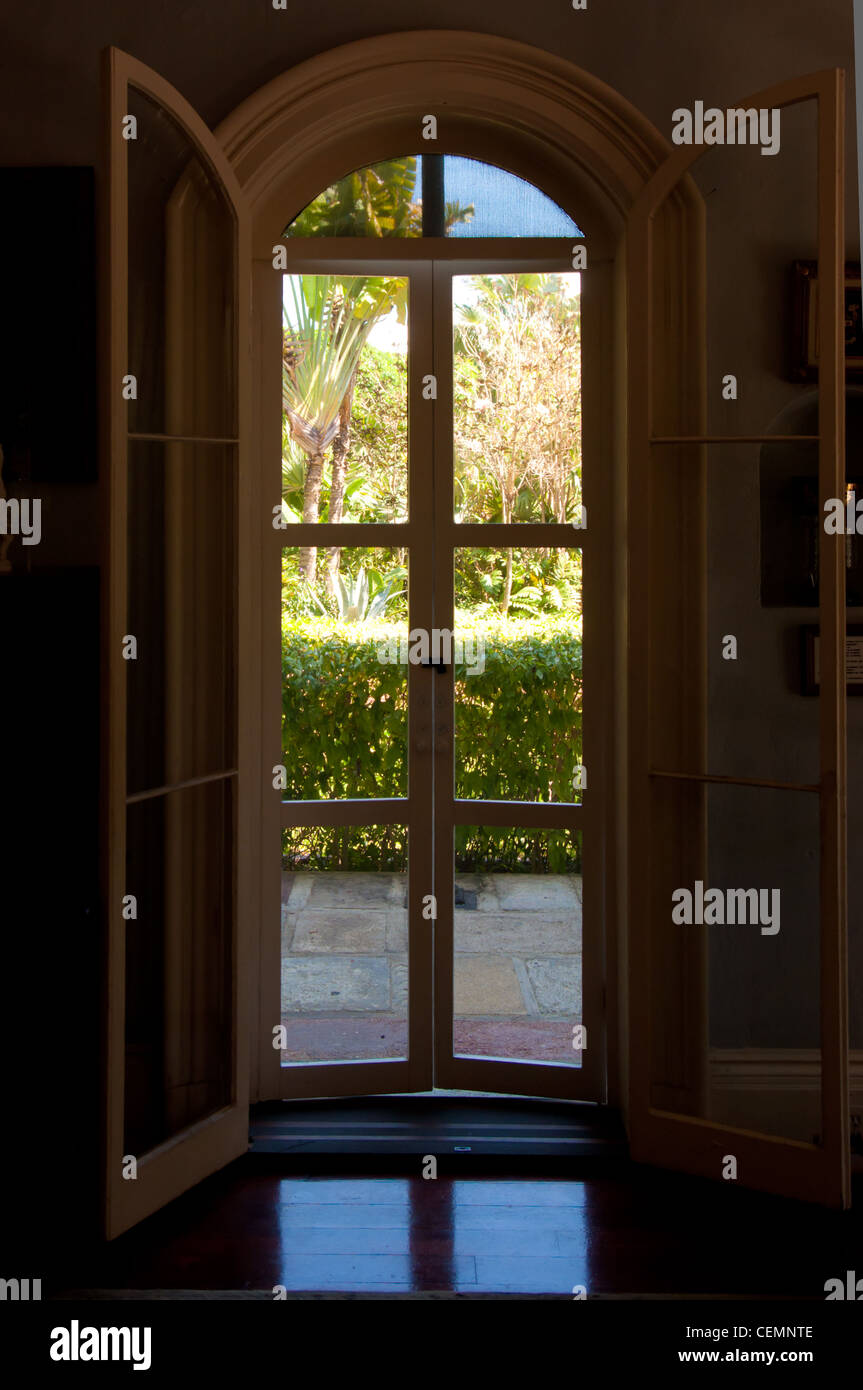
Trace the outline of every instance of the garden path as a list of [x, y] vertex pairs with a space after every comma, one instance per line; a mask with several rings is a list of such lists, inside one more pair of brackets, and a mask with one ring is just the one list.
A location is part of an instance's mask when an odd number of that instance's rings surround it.
[[[283, 1061], [341, 1060], [406, 1055], [408, 968], [407, 941], [406, 876], [397, 872], [284, 872], [282, 900], [282, 1022], [288, 1034]], [[468, 905], [455, 907], [455, 1035], [456, 1052], [577, 1064], [580, 1056], [572, 1047], [572, 1026], [581, 1022], [582, 879], [574, 874], [458, 874], [456, 883]]]

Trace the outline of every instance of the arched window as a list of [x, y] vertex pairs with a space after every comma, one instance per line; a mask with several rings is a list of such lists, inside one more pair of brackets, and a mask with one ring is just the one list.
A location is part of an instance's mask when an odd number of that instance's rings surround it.
[[582, 232], [572, 218], [536, 186], [496, 166], [470, 158], [453, 155], [414, 155], [398, 157], [356, 170], [323, 191], [287, 225], [284, 236], [420, 237], [425, 236], [475, 237], [582, 237]]

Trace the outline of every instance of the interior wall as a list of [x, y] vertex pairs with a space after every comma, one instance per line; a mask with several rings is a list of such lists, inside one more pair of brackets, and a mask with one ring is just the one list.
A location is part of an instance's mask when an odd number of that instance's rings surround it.
[[[722, 107], [785, 77], [836, 65], [849, 71], [847, 135], [847, 240], [849, 260], [858, 258], [851, 0], [822, 0], [816, 11], [807, 0], [728, 0], [721, 6], [696, 0], [590, 2], [585, 11], [574, 11], [567, 0], [536, 0], [529, 8], [514, 0], [369, 0], [327, 0], [299, 11], [240, 1], [89, 0], [87, 7], [46, 0], [37, 7], [7, 6], [0, 60], [5, 119], [0, 130], [0, 165], [95, 165], [100, 151], [100, 51], [113, 43], [152, 67], [178, 88], [213, 127], [245, 97], [289, 66], [340, 44], [397, 30], [437, 28], [489, 32], [544, 48], [579, 65], [616, 89], [670, 136], [672, 111], [700, 99]], [[765, 429], [795, 389], [781, 383], [787, 266], [792, 259], [814, 256], [812, 216], [799, 212], [794, 181], [764, 208], [755, 241], [749, 234], [748, 200], [759, 191], [742, 180], [726, 201], [729, 263], [709, 286], [716, 336], [709, 370], [739, 370], [757, 399], [759, 419]], [[751, 664], [735, 672], [752, 701], [737, 704], [734, 723], [722, 723], [722, 693], [712, 651], [713, 738], [756, 747], [762, 732], [765, 696], [793, 734], [796, 703], [781, 656], [785, 632], [801, 615], [761, 609], [754, 584], [758, 566], [758, 498], [751, 472], [738, 501], [717, 512], [741, 539], [741, 562], [711, 576], [710, 632], [736, 631]], [[43, 541], [29, 552], [33, 569], [98, 564], [100, 537], [95, 487], [45, 485]], [[74, 1153], [55, 1179], [54, 1199], [69, 1242], [94, 1229], [99, 1133], [91, 1124], [78, 1133]], [[99, 980], [93, 956], [98, 923], [67, 898], [67, 911], [79, 921], [81, 950], [55, 958], [51, 992], [61, 988], [55, 960], [63, 960], [62, 986], [88, 1017], [97, 1017]], [[67, 1117], [92, 1112], [99, 1085], [93, 1040], [88, 1034], [77, 1049]], [[852, 846], [863, 828], [863, 799], [857, 791], [862, 708], [851, 702], [850, 833]], [[62, 313], [62, 210], [46, 230], [46, 273], [57, 274], [58, 312]], [[65, 812], [41, 802], [30, 843], [50, 843], [64, 815], [75, 815], [68, 786]], [[99, 758], [95, 721], [80, 721], [72, 732], [82, 764], [94, 769]], [[29, 731], [35, 748], [49, 747], [57, 736], [48, 708], [32, 714]], [[98, 836], [94, 818], [90, 835], [77, 836], [78, 852], [97, 864]], [[740, 312], [755, 302], [759, 331], [740, 333]], [[853, 920], [863, 866], [852, 878], [852, 942], [859, 936]], [[35, 1074], [29, 1093], [42, 1099], [45, 1077]], [[856, 975], [861, 980], [863, 952], [853, 945]], [[34, 945], [33, 966], [43, 971], [45, 954]], [[44, 615], [44, 643], [52, 641], [52, 618]], [[34, 1101], [32, 1121], [44, 1129]], [[724, 1038], [743, 1041], [740, 1029]]]

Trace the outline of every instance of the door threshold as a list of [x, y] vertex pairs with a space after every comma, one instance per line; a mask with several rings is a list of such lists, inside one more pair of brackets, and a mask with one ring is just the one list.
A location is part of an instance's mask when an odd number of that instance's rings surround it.
[[597, 1104], [470, 1093], [436, 1092], [307, 1101], [277, 1101], [252, 1107], [249, 1155], [303, 1154], [499, 1156], [513, 1158], [619, 1158], [627, 1156], [626, 1140], [619, 1114]]

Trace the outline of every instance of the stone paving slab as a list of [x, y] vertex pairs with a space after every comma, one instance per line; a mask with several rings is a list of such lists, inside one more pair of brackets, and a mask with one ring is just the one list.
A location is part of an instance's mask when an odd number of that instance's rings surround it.
[[299, 914], [291, 948], [295, 952], [366, 956], [384, 954], [387, 948], [386, 912], [355, 909], [321, 909], [309, 908]]
[[313, 881], [307, 904], [313, 908], [335, 907], [341, 908], [400, 906], [404, 891], [405, 875], [373, 872], [328, 872], [308, 874]]
[[281, 950], [283, 959], [291, 950], [298, 914], [288, 911], [283, 905], [281, 917]]
[[[371, 1027], [407, 1013], [408, 914], [403, 907], [407, 876], [398, 873], [300, 872], [282, 874], [282, 955], [283, 1005], [288, 1017], [366, 1015]], [[569, 1025], [580, 1020], [582, 927], [581, 880], [577, 875], [458, 874], [457, 883], [477, 896], [477, 909], [455, 909], [455, 973], [457, 1013], [470, 1019], [518, 1023], [557, 1017]]]
[[456, 874], [456, 883], [463, 888], [477, 895], [477, 905], [473, 911], [500, 911], [500, 906], [495, 888], [495, 878], [498, 876], [482, 874]]
[[504, 957], [461, 957], [455, 961], [454, 978], [455, 1011], [456, 1015], [520, 1015], [527, 1012], [512, 962]]
[[364, 1012], [390, 1009], [390, 973], [387, 958], [370, 957], [287, 958], [282, 965], [282, 1011], [296, 1013], [323, 1010]]
[[533, 994], [542, 1014], [570, 1015], [574, 1022], [579, 1022], [582, 993], [582, 962], [580, 955], [566, 959], [532, 959], [525, 962]]
[[576, 888], [576, 883], [581, 881], [574, 875], [538, 875], [502, 874], [493, 876], [498, 900], [503, 911], [567, 911], [579, 907], [580, 900]]
[[393, 1012], [406, 1016], [408, 1005], [408, 967], [406, 955], [401, 962], [391, 956], [390, 961], [391, 983], [391, 1007]]
[[582, 879], [580, 875], [498, 873], [460, 874], [455, 875], [457, 884], [477, 894], [477, 912], [498, 912], [519, 909], [568, 911], [581, 904]]
[[386, 952], [397, 952], [408, 951], [408, 912], [402, 909], [391, 909], [387, 912], [386, 929]]
[[475, 913], [456, 914], [454, 938], [456, 953], [478, 953], [528, 956], [538, 952], [567, 954], [581, 952], [581, 911], [576, 903], [576, 911], [565, 914], [546, 912]]
[[282, 900], [283, 910], [288, 909], [293, 912], [301, 911], [306, 907], [313, 885], [314, 874], [307, 872], [296, 872], [282, 871]]

